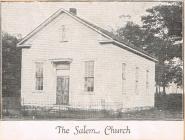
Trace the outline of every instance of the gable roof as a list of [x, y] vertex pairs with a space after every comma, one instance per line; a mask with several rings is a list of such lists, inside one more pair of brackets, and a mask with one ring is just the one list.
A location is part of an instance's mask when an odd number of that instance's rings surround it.
[[62, 13], [65, 13], [73, 18], [79, 22], [85, 25], [94, 30], [100, 34], [108, 38], [110, 40], [107, 42], [103, 42], [106, 43], [112, 43], [122, 48], [130, 51], [146, 58], [152, 61], [157, 62], [158, 60], [153, 56], [140, 48], [135, 46], [131, 43], [125, 38], [120, 38], [122, 37], [117, 36], [110, 32], [104, 29], [81, 18], [61, 8], [52, 15], [47, 19], [31, 32], [22, 39], [17, 45], [17, 47], [21, 47], [23, 48], [27, 47], [31, 47], [31, 44], [26, 44], [25, 42], [42, 29], [56, 18]]

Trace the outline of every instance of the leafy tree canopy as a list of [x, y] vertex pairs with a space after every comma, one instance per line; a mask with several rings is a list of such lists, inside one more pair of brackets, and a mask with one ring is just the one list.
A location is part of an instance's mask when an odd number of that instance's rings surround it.
[[16, 45], [18, 43], [18, 39], [16, 37], [4, 32], [2, 34], [2, 71], [2, 95], [5, 96], [9, 96], [13, 97], [14, 96], [18, 96], [20, 95], [20, 91], [21, 69], [21, 49], [17, 48]]
[[155, 35], [160, 37], [164, 39], [167, 37], [172, 37], [178, 40], [181, 40], [182, 38], [182, 2], [169, 2], [168, 4], [156, 6], [150, 9], [145, 10], [148, 14], [144, 16], [142, 16], [143, 28], [144, 28], [148, 31], [154, 33]]
[[[132, 22], [128, 22], [125, 27], [120, 28], [116, 31], [119, 36], [127, 38], [132, 44], [143, 49], [149, 53], [154, 55], [159, 59], [159, 63], [156, 67], [156, 81], [158, 85], [163, 86], [164, 91], [165, 93], [165, 87], [171, 82], [175, 82], [178, 86], [182, 85], [182, 2], [170, 2], [163, 4], [159, 5], [146, 10], [147, 14], [141, 17], [143, 23], [142, 27]], [[177, 58], [181, 62], [177, 64], [176, 58]]]

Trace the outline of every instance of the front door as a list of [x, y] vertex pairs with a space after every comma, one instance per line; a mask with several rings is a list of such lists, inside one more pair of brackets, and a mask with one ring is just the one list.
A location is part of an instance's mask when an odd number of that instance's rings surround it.
[[68, 105], [69, 101], [69, 76], [57, 76], [57, 85], [56, 100], [56, 104], [59, 105]]

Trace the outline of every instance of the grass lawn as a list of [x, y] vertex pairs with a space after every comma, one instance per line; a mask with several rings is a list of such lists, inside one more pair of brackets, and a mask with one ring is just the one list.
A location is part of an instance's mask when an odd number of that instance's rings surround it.
[[182, 111], [166, 110], [160, 110], [153, 108], [154, 109], [146, 110], [136, 111], [132, 112], [122, 113], [120, 119], [121, 120], [183, 120], [183, 113]]
[[66, 110], [49, 110], [44, 108], [34, 107], [33, 106], [32, 110], [27, 111], [26, 109], [20, 110], [22, 109], [20, 105], [16, 106], [17, 102], [14, 104], [9, 104], [13, 102], [12, 98], [6, 106], [8, 110], [4, 109], [3, 120], [56, 120], [170, 120], [168, 121], [177, 120], [183, 120], [183, 110], [182, 112], [183, 101], [182, 94], [171, 94], [169, 95], [156, 95], [155, 98], [155, 107], [151, 109], [145, 110], [134, 111], [126, 112], [101, 111], [89, 111], [72, 109]]
[[159, 110], [155, 108], [151, 108], [153, 109], [146, 110], [136, 111], [120, 113], [115, 113], [104, 111], [70, 111], [70, 110], [52, 113], [44, 112], [36, 112], [28, 114], [29, 113], [22, 115], [5, 115], [3, 116], [3, 120], [47, 120], [170, 120], [168, 121], [177, 120], [183, 120], [183, 113], [182, 111], [172, 110]]

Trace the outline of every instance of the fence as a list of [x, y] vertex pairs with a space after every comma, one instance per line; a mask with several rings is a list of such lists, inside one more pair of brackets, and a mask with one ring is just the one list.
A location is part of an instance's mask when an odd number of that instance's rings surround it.
[[[73, 106], [74, 107], [59, 106], [55, 106], [51, 107], [51, 105], [46, 105], [42, 107], [38, 106], [26, 105], [27, 106], [23, 106], [22, 111], [23, 116], [32, 116], [33, 118], [42, 119], [58, 119], [62, 118], [69, 119], [90, 119], [95, 118], [93, 119], [110, 118], [122, 118], [122, 115], [124, 115], [121, 109], [116, 110], [110, 109], [109, 110], [98, 108], [94, 108], [88, 109], [80, 108]], [[133, 108], [128, 108], [124, 110], [125, 113], [125, 111], [129, 112], [138, 111], [147, 109], [151, 109], [151, 107], [137, 107]]]
[[55, 105], [48, 102], [48, 104], [42, 104], [38, 105], [31, 103], [25, 103], [23, 99], [22, 101], [22, 105], [20, 105], [20, 99], [18, 98], [13, 98], [9, 97], [11, 98], [5, 98], [4, 101], [3, 115], [6, 117], [11, 118], [17, 118], [15, 117], [26, 119], [24, 118], [31, 119], [58, 119], [62, 118], [69, 119], [82, 119], [99, 118], [97, 119], [106, 118], [120, 118], [122, 113], [128, 111], [138, 110], [149, 109], [149, 107], [144, 107], [128, 108], [124, 108], [124, 111], [123, 108], [122, 103], [118, 102], [105, 102], [104, 100], [100, 100], [95, 102], [91, 102], [90, 104], [83, 104], [79, 105], [79, 103], [73, 103], [73, 106], [61, 105]]
[[[48, 104], [37, 105], [32, 103], [28, 103], [22, 102], [22, 105], [20, 105], [20, 101], [21, 102], [19, 97], [3, 97], [3, 116], [7, 118], [11, 118], [32, 119], [65, 119], [92, 119], [117, 118], [122, 118], [124, 117], [129, 119], [132, 116], [126, 116], [132, 114], [133, 118], [138, 116], [131, 112], [136, 111], [148, 110], [147, 112], [143, 112], [144, 116], [146, 113], [154, 113], [157, 111], [155, 110], [151, 111], [150, 108], [152, 107], [146, 107], [148, 106], [143, 107], [127, 108], [122, 109], [123, 105], [119, 102], [106, 102], [103, 100], [98, 101], [94, 102], [91, 102], [91, 104], [83, 104], [83, 106], [81, 106], [77, 103], [72, 106], [62, 105], [54, 105], [48, 102]], [[155, 98], [155, 107], [159, 110], [178, 110], [182, 111], [182, 105], [183, 103], [182, 98], [182, 94], [175, 94], [177, 95], [171, 94], [173, 95], [156, 95]], [[139, 111], [137, 115], [141, 116], [141, 111], [140, 113]], [[125, 116], [125, 112], [129, 113]], [[150, 116], [150, 114], [148, 114], [145, 116]], [[152, 114], [152, 118], [154, 114]]]
[[115, 110], [115, 108], [121, 108], [122, 106], [122, 104], [114, 102], [114, 103], [105, 104], [105, 103], [102, 99], [101, 101], [89, 104], [86, 104], [80, 105], [77, 103], [73, 103], [73, 106], [62, 105], [58, 105], [46, 104], [39, 106], [27, 103], [26, 104], [22, 106], [21, 111], [24, 116], [32, 116], [37, 118], [38, 119], [43, 119], [48, 118], [46, 119], [53, 118], [67, 118], [71, 119], [72, 118], [77, 119], [96, 118], [103, 118], [108, 116], [113, 117], [118, 117], [119, 115], [119, 111], [121, 110]]

